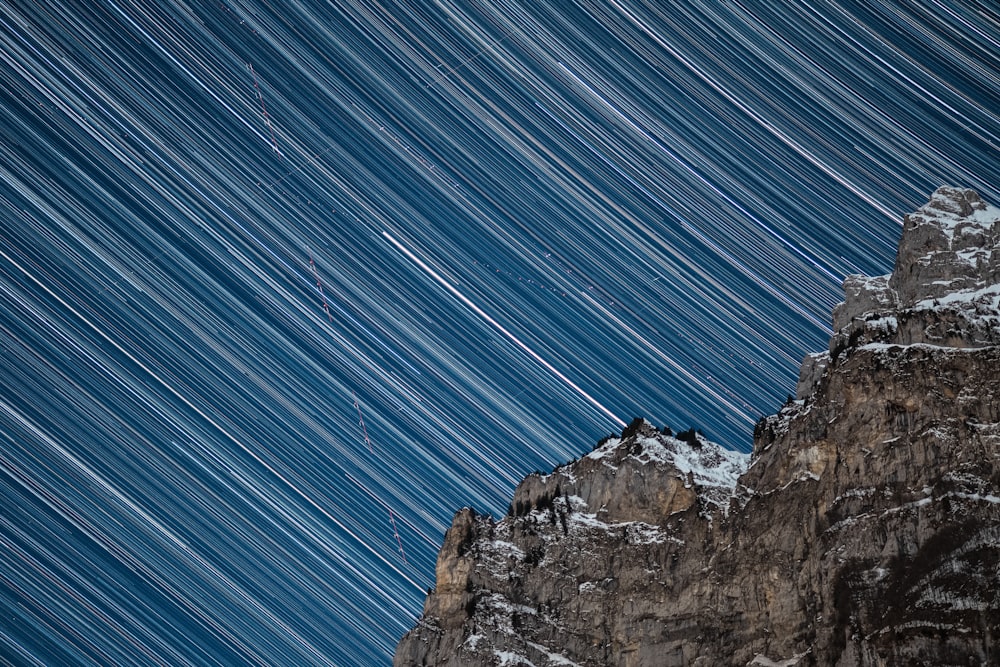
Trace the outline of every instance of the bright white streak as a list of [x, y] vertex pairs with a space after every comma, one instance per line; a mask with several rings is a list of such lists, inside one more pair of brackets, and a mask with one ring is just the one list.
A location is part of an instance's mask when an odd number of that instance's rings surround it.
[[599, 410], [621, 426], [625, 426], [626, 422], [612, 412], [550, 363], [543, 358], [463, 294], [436, 271], [403, 245], [387, 232], [383, 230], [383, 236], [412, 261], [456, 297], [469, 308], [499, 331], [530, 356]]
[[[292, 483], [289, 479], [273, 466], [269, 464], [217, 421], [193, 403], [176, 388], [158, 375], [149, 367], [123, 347], [108, 334], [57, 294], [32, 273], [0, 249], [0, 256], [22, 272], [21, 273], [37, 285], [122, 354], [126, 356], [142, 370], [190, 409], [194, 411], [228, 440], [281, 481], [298, 496], [362, 545], [377, 558], [418, 590], [423, 590], [422, 586], [398, 568], [347, 526], [335, 517], [307, 494]], [[364, 577], [361, 572], [342, 557], [338, 557], [338, 561]], [[288, 516], [288, 511], [283, 511], [284, 515]]]

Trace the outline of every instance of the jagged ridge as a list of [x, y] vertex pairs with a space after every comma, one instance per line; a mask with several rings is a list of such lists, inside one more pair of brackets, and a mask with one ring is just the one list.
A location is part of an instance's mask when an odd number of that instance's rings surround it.
[[894, 273], [871, 280], [854, 275], [845, 280], [846, 302], [836, 309], [830, 349], [804, 360], [796, 399], [757, 425], [750, 465], [739, 457], [699, 438], [673, 439], [640, 420], [586, 456], [547, 475], [529, 476], [516, 490], [511, 514], [498, 522], [464, 509], [457, 514], [437, 560], [437, 587], [428, 597], [421, 622], [399, 643], [395, 665], [771, 665], [994, 664], [998, 659], [993, 639], [1000, 631], [1000, 356], [998, 347], [1000, 212], [966, 189], [940, 188], [928, 204], [906, 218]]

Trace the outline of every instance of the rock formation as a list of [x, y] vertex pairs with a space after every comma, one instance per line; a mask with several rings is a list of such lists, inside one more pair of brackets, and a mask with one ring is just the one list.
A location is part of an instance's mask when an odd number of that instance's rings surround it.
[[456, 514], [437, 561], [437, 587], [429, 594], [420, 623], [399, 642], [394, 665], [626, 666], [711, 665], [1000, 665], [1000, 468], [1000, 212], [966, 189], [940, 188], [928, 204], [906, 218], [895, 268], [889, 277], [845, 279], [846, 301], [836, 308], [830, 349], [805, 359], [795, 399], [756, 425], [752, 456], [734, 454], [691, 432], [674, 437], [639, 419], [583, 457], [546, 475], [531, 475], [518, 486], [509, 514], [499, 522], [465, 508]]

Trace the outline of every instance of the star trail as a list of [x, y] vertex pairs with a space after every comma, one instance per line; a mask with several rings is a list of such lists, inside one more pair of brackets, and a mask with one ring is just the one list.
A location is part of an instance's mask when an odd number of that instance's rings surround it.
[[0, 663], [16, 665], [387, 665], [397, 641], [419, 615], [443, 532], [459, 506], [501, 515], [523, 475], [572, 459], [637, 415], [681, 430], [694, 425], [729, 448], [748, 450], [754, 423], [793, 391], [800, 357], [827, 344], [830, 314], [845, 274], [890, 271], [903, 214], [920, 206], [939, 184], [960, 185], [1000, 203], [1000, 16], [989, 3], [595, 2], [133, 2], [0, 3], [0, 110], [0, 551]]

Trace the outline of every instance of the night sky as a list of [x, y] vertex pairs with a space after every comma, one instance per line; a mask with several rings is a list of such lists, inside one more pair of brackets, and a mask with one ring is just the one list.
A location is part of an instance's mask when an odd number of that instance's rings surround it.
[[0, 571], [0, 664], [388, 665], [395, 643], [418, 617], [444, 530], [462, 505], [501, 516], [523, 475], [575, 458], [637, 415], [680, 430], [693, 426], [727, 447], [748, 451], [754, 422], [793, 392], [802, 355], [825, 347], [844, 275], [890, 271], [902, 220], [943, 183], [971, 188], [1000, 203], [1000, 18], [993, 3], [942, 1], [902, 10], [893, 3], [669, 2], [253, 2], [8, 2], [0, 3]]

